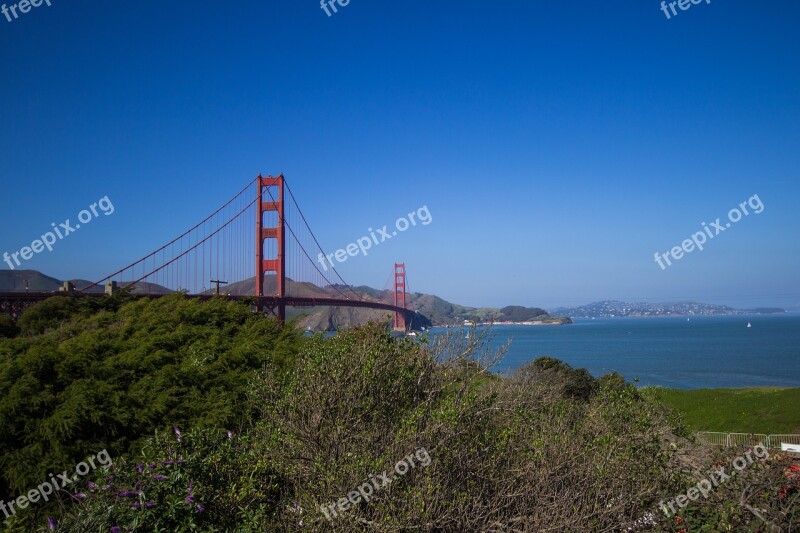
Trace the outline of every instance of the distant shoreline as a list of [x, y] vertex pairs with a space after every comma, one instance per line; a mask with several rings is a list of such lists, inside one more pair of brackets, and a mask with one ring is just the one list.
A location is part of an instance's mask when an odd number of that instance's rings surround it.
[[655, 303], [639, 302], [627, 302], [615, 300], [606, 300], [579, 306], [569, 307], [558, 307], [547, 310], [554, 316], [565, 316], [585, 318], [652, 317], [685, 317], [710, 316], [786, 315], [786, 309], [782, 307], [777, 307], [762, 306], [739, 309], [726, 305], [712, 304], [693, 302]]
[[574, 324], [574, 321], [568, 317], [553, 317], [546, 321], [505, 322], [477, 322], [470, 324], [452, 324], [434, 325], [429, 328], [434, 329], [439, 328], [443, 329], [450, 328], [468, 328], [474, 326], [484, 327], [493, 326], [557, 326]]
[[549, 321], [536, 321], [514, 322], [484, 322], [476, 325], [484, 326], [488, 326], [492, 325], [497, 326], [536, 326], [559, 325], [565, 325], [574, 324], [574, 321], [568, 317], [555, 317]]
[[635, 315], [613, 316], [599, 316], [595, 317], [581, 316], [574, 316], [570, 319], [592, 320], [590, 319], [623, 319], [627, 318], [648, 319], [681, 318], [707, 318], [730, 317], [768, 317], [794, 315], [800, 314], [800, 312], [791, 312], [787, 311], [782, 313], [757, 313], [735, 314], [725, 314], [701, 315]]

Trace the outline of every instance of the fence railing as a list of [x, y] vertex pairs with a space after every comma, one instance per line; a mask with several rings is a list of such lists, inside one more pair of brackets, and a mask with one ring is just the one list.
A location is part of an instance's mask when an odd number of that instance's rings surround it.
[[782, 443], [787, 444], [800, 445], [800, 435], [782, 434], [767, 435], [763, 434], [714, 432], [698, 432], [696, 435], [698, 443], [703, 445], [714, 446], [732, 447], [739, 446], [754, 446], [758, 444], [762, 444], [768, 448], [780, 449]]
[[696, 436], [698, 444], [713, 446], [728, 446], [728, 433], [716, 432], [698, 432]]

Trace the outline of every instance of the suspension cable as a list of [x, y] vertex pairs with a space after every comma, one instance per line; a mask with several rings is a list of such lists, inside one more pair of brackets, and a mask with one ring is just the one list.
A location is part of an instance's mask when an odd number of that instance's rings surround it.
[[225, 204], [203, 220], [176, 238], [144, 257], [130, 264], [114, 273], [79, 290], [79, 292], [83, 292], [94, 287], [136, 265], [154, 256], [176, 242], [180, 240], [205, 223], [229, 205], [250, 187], [256, 181], [253, 179], [238, 193]]
[[[287, 227], [294, 238], [297, 244], [323, 279], [346, 299], [350, 299], [332, 283], [318, 268], [313, 260], [300, 242], [290, 225], [283, 217], [279, 217], [282, 219], [279, 221]], [[266, 187], [268, 193], [273, 202], [277, 203], [277, 201], [272, 194], [268, 187]], [[286, 183], [284, 179], [284, 184]]]
[[[314, 241], [323, 255], [326, 255], [322, 247], [310, 227], [289, 186], [285, 180], [284, 183], [301, 217]], [[344, 285], [357, 297], [362, 300], [364, 297], [355, 292], [353, 288], [345, 281], [336, 269], [331, 262], [331, 267], [333, 271]]]

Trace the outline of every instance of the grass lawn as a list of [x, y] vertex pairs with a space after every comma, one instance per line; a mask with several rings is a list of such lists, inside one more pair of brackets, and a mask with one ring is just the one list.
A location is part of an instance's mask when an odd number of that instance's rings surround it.
[[716, 389], [682, 390], [659, 388], [647, 388], [647, 392], [682, 414], [689, 429], [693, 431], [709, 431], [775, 434], [800, 434], [800, 388], [786, 389], [776, 388]]

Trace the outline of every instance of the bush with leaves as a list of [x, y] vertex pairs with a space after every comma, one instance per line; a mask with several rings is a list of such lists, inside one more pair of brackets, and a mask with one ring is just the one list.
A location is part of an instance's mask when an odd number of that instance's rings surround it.
[[0, 338], [12, 338], [16, 336], [19, 332], [19, 328], [9, 315], [0, 312]]
[[[145, 446], [139, 455], [117, 460], [102, 476], [71, 492], [72, 505], [65, 506], [55, 521], [58, 531], [69, 532], [102, 531], [256, 531], [274, 515], [281, 484], [271, 467], [271, 459], [257, 453], [258, 447], [252, 445], [247, 436], [238, 436], [232, 432], [208, 429], [182, 432], [177, 427], [173, 431], [160, 433]], [[46, 519], [41, 518], [35, 523], [28, 519], [28, 530], [46, 531], [49, 526]]]
[[237, 427], [248, 418], [246, 396], [250, 381], [265, 367], [279, 368], [291, 360], [301, 341], [294, 329], [252, 312], [247, 304], [218, 299], [202, 302], [177, 295], [154, 299], [83, 299], [58, 297], [29, 308], [19, 321], [24, 334], [14, 339], [0, 339], [0, 465], [0, 497], [23, 492], [47, 479], [47, 475], [73, 466], [88, 454], [105, 448], [115, 457], [137, 450], [142, 441], [159, 429], [179, 427]]
[[582, 400], [588, 400], [597, 389], [599, 383], [584, 369], [575, 369], [565, 363], [550, 357], [540, 357], [522, 366], [514, 372], [514, 377], [539, 388], [543, 390], [547, 389], [551, 391], [558, 397], [567, 397]]
[[[698, 531], [729, 531], [759, 533], [763, 532], [790, 533], [800, 528], [800, 464], [787, 455], [776, 450], [769, 450], [769, 456], [762, 460], [754, 454], [752, 448], [741, 447], [714, 450], [707, 464], [697, 471], [685, 473], [682, 479], [682, 488], [679, 492], [684, 494], [703, 479], [710, 480], [713, 474], [718, 484], [714, 484], [706, 497], [700, 497], [695, 500], [687, 499], [685, 507], [681, 507], [673, 501], [680, 493], [665, 496], [664, 501], [669, 502], [671, 498], [677, 513], [666, 515], [661, 508], [653, 509], [659, 523], [653, 531], [693, 532]], [[744, 458], [748, 454], [754, 459], [751, 465], [748, 461], [740, 470], [731, 465], [735, 459]], [[723, 468], [728, 478], [715, 474]]]

